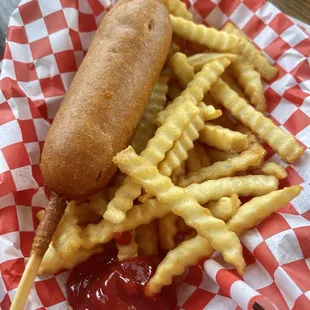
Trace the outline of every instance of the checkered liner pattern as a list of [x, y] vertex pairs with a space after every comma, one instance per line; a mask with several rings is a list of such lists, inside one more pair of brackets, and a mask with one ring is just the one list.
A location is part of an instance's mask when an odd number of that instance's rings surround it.
[[[105, 13], [114, 4], [107, 0], [23, 0], [11, 17], [0, 79], [0, 302], [0, 308], [4, 310], [9, 308], [29, 256], [35, 228], [38, 224], [35, 214], [48, 203], [47, 193], [39, 166], [40, 155], [48, 129], [97, 28]], [[268, 157], [286, 168], [288, 176], [281, 186], [300, 184], [305, 188], [302, 194], [255, 228], [243, 235], [244, 254], [248, 267], [242, 278], [229, 266], [221, 262], [234, 275], [241, 279], [258, 292], [269, 299], [280, 309], [305, 309], [310, 307], [310, 242], [310, 209], [308, 201], [310, 197], [310, 95], [310, 71], [308, 62], [310, 41], [309, 34], [265, 0], [189, 0], [187, 4], [197, 21], [220, 28], [229, 20], [245, 32], [279, 70], [279, 77], [272, 83], [265, 86], [269, 117], [278, 125], [295, 136], [306, 149], [304, 156], [296, 165], [286, 165], [268, 148]], [[207, 309], [238, 309], [237, 304], [226, 295], [232, 284], [224, 279], [216, 284], [203, 270], [203, 262], [188, 269], [183, 283], [179, 288], [178, 309], [192, 310]], [[66, 309], [68, 306], [64, 287], [68, 273], [64, 272], [53, 276], [38, 277], [25, 309]], [[221, 257], [215, 254], [215, 260], [221, 261]]]

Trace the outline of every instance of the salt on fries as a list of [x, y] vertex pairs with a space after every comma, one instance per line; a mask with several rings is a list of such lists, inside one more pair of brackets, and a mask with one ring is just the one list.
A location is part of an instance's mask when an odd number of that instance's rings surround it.
[[[69, 269], [93, 255], [104, 251], [104, 245], [115, 238], [115, 234], [126, 232], [131, 234], [131, 244], [123, 245], [116, 242], [119, 261], [139, 255], [157, 255], [161, 249], [168, 251], [146, 288], [146, 295], [158, 294], [163, 286], [171, 284], [173, 277], [182, 274], [187, 266], [195, 265], [201, 258], [210, 257], [217, 248], [226, 260], [235, 265], [240, 273], [244, 272], [245, 264], [238, 236], [258, 223], [297, 196], [303, 188], [295, 186], [278, 190], [279, 180], [287, 176], [286, 170], [276, 163], [264, 162], [266, 153], [258, 138], [265, 141], [287, 162], [294, 162], [302, 155], [303, 149], [292, 136], [285, 133], [259, 111], [267, 109], [261, 77], [270, 81], [278, 72], [254, 46], [243, 33], [230, 23], [226, 24], [222, 31], [195, 24], [191, 13], [187, 11], [184, 3], [179, 0], [163, 0], [169, 10], [174, 36], [164, 67], [151, 95], [130, 147], [116, 155], [114, 161], [127, 176], [118, 171], [107, 187], [83, 202], [70, 202], [40, 266], [39, 274], [56, 272], [63, 268]], [[239, 197], [252, 197], [248, 203], [241, 204]], [[167, 103], [167, 97], [173, 101]]]

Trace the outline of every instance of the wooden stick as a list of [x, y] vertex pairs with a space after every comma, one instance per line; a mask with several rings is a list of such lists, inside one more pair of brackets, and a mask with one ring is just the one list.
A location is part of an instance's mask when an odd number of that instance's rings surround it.
[[18, 289], [10, 309], [13, 310], [23, 310], [31, 289], [38, 271], [41, 262], [43, 258], [42, 256], [39, 256], [35, 254], [32, 254], [30, 258], [21, 280], [19, 284]]
[[18, 287], [17, 291], [10, 309], [13, 310], [23, 310], [28, 296], [38, 271], [40, 265], [46, 251], [51, 241], [57, 227], [64, 213], [66, 205], [66, 200], [55, 193], [52, 193], [49, 203], [45, 211], [44, 216], [37, 229], [35, 238], [32, 245], [32, 249], [29, 262], [24, 272], [20, 283]]

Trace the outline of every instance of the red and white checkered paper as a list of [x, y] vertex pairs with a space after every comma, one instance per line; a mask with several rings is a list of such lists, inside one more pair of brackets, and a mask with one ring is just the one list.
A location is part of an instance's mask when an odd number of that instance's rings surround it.
[[[47, 132], [63, 98], [99, 24], [105, 13], [113, 4], [108, 0], [23, 0], [11, 17], [0, 77], [0, 270], [0, 309], [8, 310], [30, 253], [31, 244], [38, 223], [35, 214], [48, 203], [47, 193], [39, 166], [40, 155]], [[198, 21], [220, 28], [229, 20], [245, 32], [279, 70], [279, 76], [272, 84], [265, 85], [269, 116], [278, 125], [296, 137], [306, 150], [301, 160], [294, 165], [286, 165], [268, 148], [268, 157], [285, 167], [289, 177], [282, 182], [282, 186], [301, 184], [305, 189], [296, 199], [256, 227], [243, 235], [244, 254], [248, 267], [242, 278], [229, 266], [221, 262], [234, 275], [240, 278], [256, 291], [268, 298], [280, 309], [310, 309], [310, 206], [310, 160], [310, 71], [308, 61], [310, 50], [310, 39], [306, 29], [298, 25], [272, 5], [262, 0], [190, 0], [186, 3]], [[192, 310], [207, 309], [237, 309], [237, 304], [226, 295], [232, 288], [231, 276], [222, 277], [218, 285], [203, 270], [203, 261], [199, 265], [189, 268], [179, 289], [178, 309]], [[37, 278], [25, 309], [67, 309], [66, 293], [64, 287], [68, 272]], [[235, 290], [236, 294], [242, 299], [243, 290]]]

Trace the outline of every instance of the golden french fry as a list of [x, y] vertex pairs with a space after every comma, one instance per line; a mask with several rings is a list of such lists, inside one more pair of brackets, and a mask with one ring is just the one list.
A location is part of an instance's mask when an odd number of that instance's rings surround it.
[[[184, 127], [196, 116], [197, 116], [200, 110], [196, 105], [189, 100], [187, 100], [175, 110], [175, 111], [156, 132], [154, 137], [150, 140], [149, 140], [146, 148], [140, 155], [151, 163], [151, 164], [156, 165], [163, 160], [167, 151], [172, 147], [174, 142], [179, 138], [182, 133]], [[125, 219], [125, 214], [133, 205], [133, 201], [141, 195], [141, 186], [135, 183], [128, 177], [126, 177], [122, 186], [116, 191], [115, 196], [108, 204], [104, 217], [106, 220], [115, 223], [119, 223]]]
[[176, 243], [174, 238], [178, 230], [177, 227], [176, 222], [178, 218], [174, 213], [170, 212], [160, 219], [158, 221], [159, 242], [161, 248], [165, 250], [170, 250], [176, 247]]
[[202, 102], [197, 105], [201, 108], [203, 119], [204, 117], [204, 121], [209, 121], [214, 120], [218, 118], [222, 115], [222, 111], [220, 109], [216, 109], [211, 105], [207, 105], [203, 102]]
[[238, 156], [238, 154], [234, 153], [230, 153], [222, 151], [212, 147], [208, 147], [206, 148], [208, 156], [211, 160], [212, 164], [216, 162], [225, 161], [231, 158]]
[[195, 75], [193, 81], [189, 83], [187, 88], [169, 105], [167, 106], [165, 110], [159, 113], [156, 119], [156, 123], [159, 125], [163, 124], [168, 117], [173, 114], [177, 106], [184, 103], [186, 100], [190, 100], [196, 104], [200, 103], [203, 98], [205, 93], [209, 90], [211, 86], [224, 71], [227, 66], [231, 63], [231, 60], [227, 58], [221, 58], [205, 64], [201, 71]]
[[176, 185], [178, 185], [180, 180], [186, 175], [186, 166], [185, 162], [182, 162], [181, 165], [172, 172], [171, 177], [172, 182]]
[[273, 162], [265, 162], [260, 167], [256, 169], [251, 171], [252, 174], [258, 174], [273, 175], [277, 177], [279, 179], [283, 179], [287, 177], [287, 173], [285, 169], [277, 164]]
[[[223, 254], [224, 259], [228, 262], [233, 264], [241, 274], [244, 272], [245, 264], [242, 254], [242, 247], [239, 240], [235, 234], [228, 232], [224, 222], [213, 217], [210, 211], [200, 206], [198, 202], [191, 196], [186, 194], [185, 190], [173, 185], [172, 181], [167, 177], [160, 174], [157, 168], [144, 158], [136, 154], [131, 146], [129, 146], [114, 157], [113, 162], [117, 164], [121, 171], [127, 173], [136, 182], [142, 185], [146, 191], [156, 196], [159, 202], [167, 204], [171, 206], [171, 211], [178, 216], [182, 216], [188, 225], [196, 229], [198, 234], [209, 240], [213, 246]], [[211, 225], [213, 229], [208, 229]]]
[[103, 220], [97, 224], [89, 224], [82, 232], [83, 247], [90, 249], [95, 247], [100, 244], [106, 243], [112, 240], [114, 233], [122, 232], [135, 229], [141, 225], [146, 224], [157, 218], [161, 218], [169, 212], [170, 212], [170, 207], [161, 204], [155, 199], [148, 199], [145, 203], [135, 206], [130, 210], [126, 213], [126, 219], [122, 222], [118, 224], [113, 224], [107, 221]]
[[269, 81], [275, 78], [278, 73], [278, 69], [272, 66], [259, 50], [258, 51], [255, 47], [246, 36], [246, 35], [230, 22], [228, 22], [223, 28], [222, 30], [229, 34], [232, 34], [238, 37], [240, 41], [233, 49], [232, 52], [238, 54], [242, 56], [255, 67], [260, 74], [265, 80]]
[[[186, 162], [186, 170], [190, 173], [196, 172], [201, 170], [203, 167], [201, 163], [199, 153], [198, 155], [197, 151], [195, 147], [188, 151], [188, 158]], [[180, 185], [183, 184], [183, 180], [180, 180]]]
[[[149, 280], [146, 290], [146, 295], [152, 295], [159, 292], [163, 286], [170, 285], [175, 276], [183, 274], [187, 266], [195, 265], [200, 259], [209, 257], [215, 252], [208, 240], [198, 235], [196, 237], [184, 242], [174, 249], [169, 252], [157, 268], [155, 275]], [[238, 209], [231, 220], [231, 224], [228, 224], [229, 229], [233, 229], [238, 235], [243, 234], [244, 230], [249, 229], [257, 224], [262, 220], [283, 206], [299, 194], [301, 187], [299, 186], [295, 186], [290, 188], [273, 192], [264, 196], [255, 198]]]
[[226, 58], [230, 59], [231, 58], [233, 62], [236, 58], [235, 55], [227, 53], [199, 53], [201, 54], [196, 54], [189, 57], [188, 58], [187, 60], [189, 65], [191, 65], [194, 69], [195, 72], [199, 72], [206, 63], [222, 58]]
[[228, 52], [232, 51], [234, 47], [238, 44], [239, 40], [237, 36], [225, 33], [226, 32], [215, 30], [217, 29], [207, 27], [203, 25], [198, 25], [193, 22], [185, 20], [185, 19], [171, 15], [170, 16], [173, 33], [190, 41], [207, 46], [208, 48], [216, 50], [223, 52]]
[[153, 221], [147, 224], [139, 226], [137, 234], [138, 251], [140, 256], [143, 256], [158, 255], [158, 232], [156, 220], [153, 220]]
[[117, 242], [116, 241], [116, 246], [118, 250], [118, 254], [117, 257], [119, 261], [121, 261], [127, 259], [133, 258], [137, 256], [138, 256], [138, 246], [135, 239], [136, 237], [136, 232], [137, 231], [133, 230], [131, 232], [130, 230], [131, 238], [131, 242], [128, 244], [124, 245]]
[[185, 187], [193, 183], [201, 183], [207, 180], [212, 180], [235, 175], [238, 172], [242, 172], [259, 166], [264, 160], [265, 154], [266, 156], [266, 151], [259, 145], [255, 144], [248, 149], [237, 156], [223, 161], [216, 162], [210, 166], [204, 168], [196, 172], [189, 173], [187, 177], [181, 180], [179, 186]]
[[169, 13], [175, 16], [181, 17], [185, 19], [186, 20], [193, 21], [193, 15], [188, 11], [185, 3], [179, 0], [163, 0], [164, 3], [168, 9]]
[[200, 184], [192, 184], [184, 188], [187, 194], [191, 195], [194, 198], [201, 204], [203, 205], [212, 200], [218, 200], [222, 197], [229, 197], [236, 193], [239, 196], [260, 196], [268, 193], [278, 188], [278, 184], [279, 182], [277, 178], [273, 176], [257, 175], [252, 176], [248, 175], [249, 176], [229, 177], [223, 178], [215, 180], [206, 181]]
[[266, 195], [259, 197], [254, 198], [240, 207], [233, 217], [228, 221], [227, 225], [229, 229], [235, 232], [239, 235], [246, 230], [251, 228], [267, 217], [297, 196], [299, 195], [303, 188], [301, 186], [295, 185], [297, 186], [287, 187], [281, 190], [274, 191]]
[[184, 88], [186, 88], [189, 83], [193, 80], [195, 74], [194, 73], [194, 68], [190, 65], [188, 64], [186, 55], [182, 54], [184, 53], [176, 52], [171, 58], [169, 62], [169, 66], [171, 69], [174, 75], [178, 81], [180, 85]]
[[172, 79], [171, 79], [168, 84], [168, 96], [171, 100], [175, 100], [178, 96], [179, 97], [182, 92], [182, 88], [176, 80]]
[[71, 269], [82, 262], [86, 260], [91, 256], [103, 252], [104, 249], [102, 245], [90, 250], [80, 247], [70, 259], [63, 259], [52, 245], [50, 244], [48, 249], [45, 254], [41, 263], [38, 273], [39, 275], [48, 274], [52, 274], [57, 272], [63, 269]]
[[223, 81], [219, 78], [216, 83], [212, 86], [211, 91], [212, 96], [228, 110], [232, 113], [232, 115], [259, 136], [263, 140], [267, 142], [272, 148], [276, 152], [284, 159], [291, 163], [300, 158], [304, 151], [303, 147], [299, 145], [294, 137], [286, 133], [280, 128], [275, 125], [271, 120], [267, 118], [261, 113], [257, 111], [251, 106], [247, 104], [245, 100], [241, 98]]
[[236, 131], [231, 130], [211, 123], [206, 123], [204, 129], [200, 133], [199, 140], [207, 144], [207, 145], [215, 147], [226, 152], [237, 153], [244, 151], [248, 148], [248, 143], [247, 136]]
[[132, 140], [131, 144], [137, 153], [140, 154], [145, 148], [148, 142], [154, 135], [156, 131], [157, 127], [154, 123], [157, 114], [165, 108], [167, 100], [166, 96], [168, 92], [168, 82], [169, 78], [167, 77], [160, 76], [158, 80], [155, 84], [153, 88], [145, 110], [136, 129], [135, 134]]
[[75, 254], [82, 244], [81, 234], [82, 230], [78, 225], [77, 206], [75, 201], [71, 201], [67, 206], [64, 214], [61, 220], [51, 241], [53, 246], [63, 260], [71, 259]]
[[208, 155], [204, 146], [203, 146], [198, 142], [196, 142], [195, 146], [197, 153], [199, 156], [202, 167], [207, 167], [211, 165], [211, 160]]
[[243, 87], [246, 94], [250, 98], [250, 102], [255, 106], [258, 111], [263, 112], [266, 110], [266, 102], [264, 94], [264, 88], [261, 79], [260, 75], [254, 68], [252, 64], [243, 59], [240, 56], [237, 60], [232, 63], [230, 67], [233, 74], [238, 81], [239, 84]]
[[[164, 68], [166, 66], [167, 66], [170, 60], [173, 56], [176, 53], [180, 51], [180, 47], [176, 44], [172, 42], [170, 46], [166, 60]], [[161, 74], [164, 75], [166, 74]]]
[[247, 97], [244, 91], [239, 85], [238, 83], [233, 76], [231, 76], [226, 70], [221, 76], [221, 78], [224, 82], [228, 84], [230, 88], [234, 90], [238, 95], [240, 97], [248, 101]]
[[227, 221], [234, 215], [240, 206], [241, 204], [240, 200], [238, 199], [238, 195], [234, 194], [230, 197], [223, 197], [218, 201], [211, 201], [204, 207], [206, 207], [210, 210], [214, 217], [221, 219], [226, 222]]

